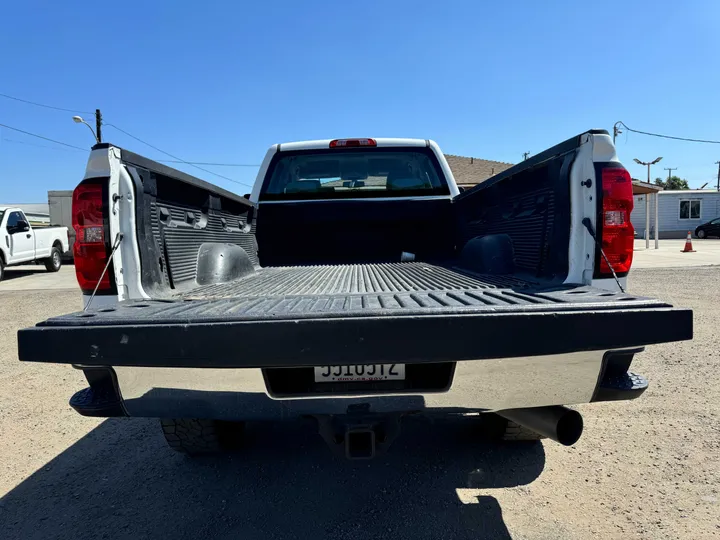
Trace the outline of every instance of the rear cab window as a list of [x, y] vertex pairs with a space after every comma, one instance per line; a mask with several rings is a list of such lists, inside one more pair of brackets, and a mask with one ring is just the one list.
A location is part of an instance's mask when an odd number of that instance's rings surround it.
[[449, 195], [450, 191], [437, 159], [430, 148], [418, 147], [380, 147], [374, 148], [321, 149], [281, 152], [276, 155], [270, 165], [259, 197], [260, 201], [366, 198], [378, 198], [441, 195]]

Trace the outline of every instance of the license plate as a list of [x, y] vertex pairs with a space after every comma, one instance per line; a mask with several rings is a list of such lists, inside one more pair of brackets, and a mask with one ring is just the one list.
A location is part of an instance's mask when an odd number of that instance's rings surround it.
[[405, 380], [405, 364], [378, 364], [376, 365], [354, 365], [314, 367], [314, 374], [315, 382], [373, 382], [389, 380]]

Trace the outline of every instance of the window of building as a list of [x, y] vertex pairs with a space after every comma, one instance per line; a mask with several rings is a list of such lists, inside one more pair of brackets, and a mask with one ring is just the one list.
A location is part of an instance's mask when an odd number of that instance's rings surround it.
[[679, 219], [700, 219], [701, 213], [701, 200], [697, 199], [689, 199], [685, 200], [679, 200]]

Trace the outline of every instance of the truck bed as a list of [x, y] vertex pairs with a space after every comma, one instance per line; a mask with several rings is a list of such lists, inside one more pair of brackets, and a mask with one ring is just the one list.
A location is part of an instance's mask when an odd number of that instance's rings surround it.
[[521, 290], [532, 286], [533, 282], [509, 276], [496, 276], [467, 273], [456, 267], [417, 262], [399, 263], [336, 265], [261, 268], [249, 276], [227, 283], [199, 287], [180, 295], [185, 300], [212, 300], [225, 299], [234, 300], [229, 304], [218, 304], [238, 315], [280, 316], [287, 314], [293, 317], [316, 314], [345, 313], [382, 312], [396, 310], [432, 310], [470, 306], [501, 306], [552, 302], [516, 294], [503, 296], [491, 291], [510, 292], [514, 288]]
[[[545, 311], [564, 311], [592, 306], [599, 309], [635, 305], [639, 306], [656, 305], [657, 301], [585, 287], [549, 285], [536, 280], [511, 276], [476, 274], [455, 266], [413, 262], [397, 263], [261, 268], [249, 276], [227, 283], [198, 287], [178, 296], [186, 302], [174, 305], [163, 303], [154, 309], [132, 310], [133, 316], [159, 320], [195, 319], [212, 320], [256, 320], [286, 318], [292, 319], [339, 316], [351, 317], [464, 313], [540, 310]], [[123, 319], [129, 315], [120, 309], [116, 316]]]
[[[64, 362], [88, 365], [119, 365], [209, 367], [273, 367], [343, 363], [404, 362], [429, 362], [551, 354], [583, 350], [603, 350], [685, 339], [691, 336], [691, 313], [657, 300], [581, 286], [568, 286], [511, 276], [474, 274], [451, 264], [399, 263], [260, 268], [237, 281], [199, 287], [178, 295], [177, 299], [119, 303], [117, 307], [98, 309], [56, 317], [18, 333], [21, 360]], [[57, 354], [47, 355], [49, 345]]]

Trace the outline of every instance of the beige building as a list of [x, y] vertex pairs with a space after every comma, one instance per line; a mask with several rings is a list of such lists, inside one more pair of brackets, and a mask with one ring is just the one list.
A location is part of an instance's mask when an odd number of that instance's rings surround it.
[[471, 157], [460, 156], [445, 154], [445, 157], [452, 171], [458, 186], [468, 189], [509, 168], [513, 166], [514, 164]]

